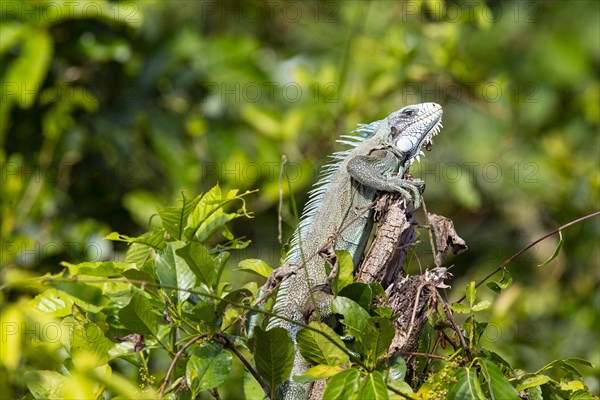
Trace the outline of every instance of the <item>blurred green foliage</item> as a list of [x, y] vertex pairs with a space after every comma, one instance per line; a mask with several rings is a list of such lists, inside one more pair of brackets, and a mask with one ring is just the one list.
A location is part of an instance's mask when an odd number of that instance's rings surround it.
[[[122, 260], [124, 248], [100, 239], [113, 230], [132, 235], [148, 230], [157, 209], [179, 197], [179, 191], [205, 192], [218, 181], [224, 188], [260, 189], [247, 203], [257, 219], [235, 223], [232, 231], [253, 241], [241, 258], [260, 257], [275, 265], [279, 259], [277, 220], [281, 214], [286, 239], [296, 224], [289, 196], [301, 205], [327, 154], [341, 147], [333, 141], [360, 123], [378, 119], [408, 103], [434, 100], [445, 107], [444, 128], [433, 149], [412, 171], [427, 181], [426, 199], [428, 210], [451, 217], [471, 250], [453, 260], [456, 293], [530, 242], [559, 225], [600, 209], [600, 35], [600, 5], [594, 1], [559, 2], [323, 1], [262, 2], [210, 1], [4, 1], [0, 2], [0, 101], [2, 282], [61, 270], [59, 262]], [[554, 252], [558, 239], [550, 238], [510, 265], [515, 283], [498, 297], [489, 311], [495, 334], [488, 330], [488, 346], [524, 369], [534, 370], [552, 359], [577, 356], [590, 360], [596, 369], [587, 371], [587, 385], [600, 392], [600, 269], [600, 223], [597, 217], [566, 230], [560, 255], [546, 266], [537, 267]], [[2, 306], [34, 296], [39, 288], [3, 288]], [[278, 179], [282, 154], [287, 157], [287, 186]], [[425, 244], [418, 255], [422, 266], [432, 265]], [[277, 207], [280, 188], [285, 199], [280, 214]], [[136, 381], [138, 372], [123, 368]]]

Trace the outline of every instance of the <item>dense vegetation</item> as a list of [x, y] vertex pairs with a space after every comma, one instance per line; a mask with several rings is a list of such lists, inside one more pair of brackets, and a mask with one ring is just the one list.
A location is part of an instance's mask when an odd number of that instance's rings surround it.
[[[452, 260], [454, 278], [445, 293], [450, 303], [468, 295], [454, 310], [475, 355], [469, 360], [461, 347], [435, 350], [446, 359], [427, 362], [428, 372], [411, 381], [413, 391], [431, 397], [448, 387], [458, 399], [477, 380], [477, 397], [528, 389], [530, 398], [588, 397], [600, 391], [600, 271], [600, 223], [597, 217], [578, 223], [540, 243], [507, 266], [510, 274], [494, 276], [497, 286], [474, 289], [470, 286], [520, 249], [560, 225], [600, 210], [600, 81], [599, 5], [596, 1], [558, 2], [247, 2], [94, 2], [2, 1], [0, 33], [0, 135], [2, 143], [1, 294], [2, 326], [0, 392], [11, 397], [137, 397], [157, 394], [177, 351], [190, 342], [190, 349], [175, 365], [167, 390], [182, 396], [216, 388], [223, 398], [242, 397], [242, 388], [249, 398], [263, 393], [235, 352], [252, 361], [268, 387], [280, 381], [285, 365], [274, 375], [260, 361], [270, 356], [266, 334], [258, 330], [256, 342], [245, 342], [242, 319], [270, 267], [277, 266], [285, 248], [278, 240], [278, 219], [286, 241], [297, 222], [297, 213], [328, 154], [339, 148], [334, 139], [362, 122], [373, 121], [410, 102], [435, 101], [444, 106], [444, 127], [432, 150], [412, 171], [428, 182], [425, 197], [428, 210], [451, 217], [470, 250]], [[361, 362], [331, 344], [315, 364], [327, 365], [317, 373], [332, 375], [351, 362], [336, 381], [386, 393], [383, 383], [397, 391], [407, 391], [404, 361], [396, 358], [376, 363], [382, 349], [352, 348], [365, 356]], [[363, 303], [359, 325], [345, 328], [376, 335], [367, 320], [389, 317]], [[433, 263], [424, 240], [408, 268], [412, 273]], [[441, 312], [431, 319], [431, 329], [445, 330], [451, 343], [457, 340]], [[280, 177], [282, 154], [287, 158], [285, 174]], [[182, 392], [185, 371], [190, 392]]]

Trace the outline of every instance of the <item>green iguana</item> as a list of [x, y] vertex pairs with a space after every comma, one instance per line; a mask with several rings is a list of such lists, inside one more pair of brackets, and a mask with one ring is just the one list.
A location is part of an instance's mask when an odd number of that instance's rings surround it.
[[[314, 306], [323, 314], [329, 305], [313, 304], [322, 301], [311, 293], [316, 286], [325, 284], [328, 279], [323, 258], [317, 253], [328, 244], [336, 250], [344, 250], [349, 252], [356, 268], [362, 258], [373, 224], [373, 205], [378, 191], [399, 192], [409, 200], [413, 193], [416, 207], [420, 204], [419, 187], [425, 185], [423, 181], [405, 179], [404, 175], [414, 161], [419, 159], [423, 147], [429, 149], [432, 143], [432, 137], [438, 133], [441, 127], [442, 107], [435, 103], [424, 103], [405, 107], [392, 113], [385, 119], [360, 126], [356, 133], [366, 136], [342, 136], [339, 142], [350, 145], [351, 149], [333, 154], [334, 162], [324, 167], [322, 178], [317, 182], [303, 211], [301, 220], [292, 240], [290, 249], [284, 263], [296, 270], [294, 274], [287, 276], [280, 285], [272, 312], [289, 319], [307, 324], [306, 307]], [[310, 386], [288, 380], [282, 387], [284, 399], [299, 400], [307, 398]], [[272, 318], [269, 322], [267, 329], [278, 326], [288, 330], [294, 342], [300, 327], [281, 319]], [[292, 375], [302, 374], [309, 366], [297, 350]]]

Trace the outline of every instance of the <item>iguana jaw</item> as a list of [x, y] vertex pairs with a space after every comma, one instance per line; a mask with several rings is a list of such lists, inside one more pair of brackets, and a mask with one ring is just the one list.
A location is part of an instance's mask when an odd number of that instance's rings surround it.
[[443, 112], [441, 105], [434, 103], [423, 103], [418, 105], [413, 105], [405, 107], [394, 113], [388, 117], [388, 122], [391, 128], [392, 140], [397, 150], [403, 154], [406, 163], [411, 164], [422, 155], [422, 148], [430, 149], [433, 143], [433, 136], [437, 135], [442, 126], [441, 121]]

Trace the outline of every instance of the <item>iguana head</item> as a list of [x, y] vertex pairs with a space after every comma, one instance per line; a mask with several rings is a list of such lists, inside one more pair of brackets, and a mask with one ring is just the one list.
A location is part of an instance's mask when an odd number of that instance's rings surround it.
[[411, 164], [415, 159], [418, 160], [424, 147], [428, 150], [431, 148], [433, 136], [436, 136], [442, 126], [441, 121], [443, 112], [441, 105], [431, 102], [407, 106], [391, 114], [386, 118], [391, 131], [391, 139], [396, 151], [400, 152], [405, 162]]

